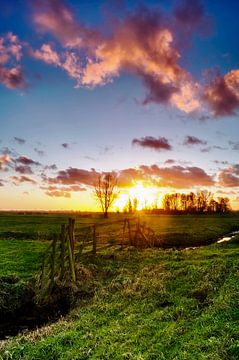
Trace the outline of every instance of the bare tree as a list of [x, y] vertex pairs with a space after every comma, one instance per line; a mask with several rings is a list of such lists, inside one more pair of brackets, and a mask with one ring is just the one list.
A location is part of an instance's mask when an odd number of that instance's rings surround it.
[[104, 173], [106, 174], [99, 175], [98, 180], [94, 187], [94, 194], [100, 205], [105, 218], [109, 217], [108, 216], [108, 211], [111, 206], [118, 195], [117, 184], [117, 178], [115, 174], [109, 173]]

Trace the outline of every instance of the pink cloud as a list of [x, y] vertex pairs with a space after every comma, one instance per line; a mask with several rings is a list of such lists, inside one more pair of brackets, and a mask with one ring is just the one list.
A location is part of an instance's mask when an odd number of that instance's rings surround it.
[[18, 64], [22, 57], [22, 49], [23, 47], [19, 40], [17, 36], [9, 32], [6, 36], [0, 38], [0, 83], [4, 84], [9, 89], [24, 88], [26, 85], [22, 69]]
[[211, 82], [205, 89], [204, 97], [213, 113], [217, 117], [219, 116], [234, 115], [236, 110], [239, 108], [239, 70], [232, 70], [224, 76], [219, 75], [214, 78]]
[[13, 184], [18, 185], [22, 183], [26, 183], [37, 184], [37, 182], [33, 179], [30, 177], [23, 175], [21, 176], [11, 176], [10, 179], [13, 183]]
[[6, 170], [7, 166], [11, 161], [11, 159], [9, 155], [7, 154], [2, 154], [4, 155], [0, 155], [0, 170]]
[[39, 31], [44, 32], [49, 32], [53, 34], [64, 46], [69, 48], [86, 46], [86, 40], [89, 44], [91, 39], [93, 40], [99, 35], [94, 30], [90, 30], [85, 26], [79, 24], [76, 20], [74, 16], [73, 11], [60, 0], [38, 0], [34, 2], [33, 20]]
[[239, 187], [239, 164], [236, 164], [220, 171], [218, 177], [219, 186], [220, 185], [226, 187]]
[[31, 56], [48, 64], [52, 64], [58, 66], [62, 65], [61, 64], [60, 59], [56, 51], [53, 50], [50, 44], [43, 44], [40, 49], [36, 50], [31, 50], [30, 52]]
[[[67, 50], [72, 49], [66, 55], [66, 60], [60, 66], [64, 68], [72, 78], [77, 79], [77, 85], [88, 86], [92, 87], [105, 84], [111, 81], [123, 71], [126, 71], [142, 78], [148, 92], [145, 102], [151, 102], [168, 103], [184, 111], [188, 112], [195, 111], [200, 105], [197, 94], [197, 86], [192, 80], [190, 76], [178, 63], [180, 52], [173, 47], [174, 36], [173, 31], [160, 12], [145, 9], [139, 10], [134, 15], [128, 15], [121, 21], [116, 21], [109, 37], [103, 37], [99, 31], [90, 29], [77, 22], [72, 11], [61, 1], [45, 1], [39, 2], [34, 11], [33, 16], [34, 23], [40, 31], [48, 32], [55, 36]], [[52, 57], [48, 60], [49, 54], [41, 54], [37, 51], [38, 57], [45, 61], [52, 61]], [[59, 58], [54, 54], [55, 64], [59, 65]]]

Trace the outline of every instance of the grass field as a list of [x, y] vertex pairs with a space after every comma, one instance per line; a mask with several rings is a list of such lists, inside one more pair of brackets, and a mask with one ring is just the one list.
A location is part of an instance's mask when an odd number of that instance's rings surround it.
[[[112, 249], [104, 254], [100, 254], [93, 260], [85, 259], [82, 264], [82, 291], [94, 294], [88, 297], [79, 297], [77, 307], [65, 318], [34, 332], [16, 337], [0, 344], [0, 359], [23, 359], [27, 360], [52, 359], [96, 359], [199, 360], [203, 359], [218, 360], [230, 359], [235, 360], [239, 358], [239, 237], [230, 243], [215, 244], [193, 250], [151, 249], [140, 250], [129, 248], [122, 251], [115, 251], [114, 257], [110, 256]], [[178, 241], [185, 236], [199, 236], [203, 239], [216, 238], [235, 229], [239, 224], [239, 217], [201, 216], [197, 217], [183, 216], [162, 217], [148, 216], [144, 218], [157, 231], [173, 239], [177, 233]], [[0, 272], [16, 273], [25, 280], [36, 273], [44, 246], [48, 246], [48, 241], [40, 240], [34, 234], [33, 239], [1, 239]], [[34, 228], [34, 220], [38, 221], [38, 231], [52, 231], [53, 227], [64, 221], [64, 217], [21, 217], [13, 216], [7, 220], [0, 219], [0, 228], [3, 232], [10, 231], [31, 234]], [[102, 220], [90, 217], [79, 219], [80, 226]]]

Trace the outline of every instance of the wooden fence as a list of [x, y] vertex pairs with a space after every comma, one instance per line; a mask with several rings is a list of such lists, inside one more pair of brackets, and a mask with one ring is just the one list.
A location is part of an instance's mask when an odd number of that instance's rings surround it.
[[130, 246], [141, 247], [153, 247], [156, 237], [154, 231], [141, 222], [139, 218], [127, 218], [123, 220], [111, 221], [107, 221], [100, 223], [78, 228], [75, 225], [75, 219], [69, 217], [68, 224], [61, 225], [61, 229], [59, 235], [54, 235], [50, 245], [45, 254], [43, 261], [38, 283], [38, 292], [43, 294], [51, 292], [56, 282], [60, 282], [64, 284], [75, 284], [78, 279], [77, 270], [81, 264], [82, 257], [86, 256], [90, 256], [94, 257], [108, 248], [122, 250], [126, 247]]

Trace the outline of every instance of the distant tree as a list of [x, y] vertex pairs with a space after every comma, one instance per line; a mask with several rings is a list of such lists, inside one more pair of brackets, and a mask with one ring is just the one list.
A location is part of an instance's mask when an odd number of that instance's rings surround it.
[[99, 175], [98, 180], [94, 187], [94, 194], [100, 205], [104, 216], [106, 219], [108, 216], [108, 211], [117, 197], [119, 192], [118, 193], [117, 182], [117, 178], [115, 174], [109, 173], [104, 173], [106, 174]]
[[137, 197], [134, 197], [133, 202], [133, 212], [136, 212], [138, 208], [138, 201]]
[[128, 213], [130, 213], [130, 215], [133, 211], [132, 201], [131, 200], [129, 196], [128, 201]]

